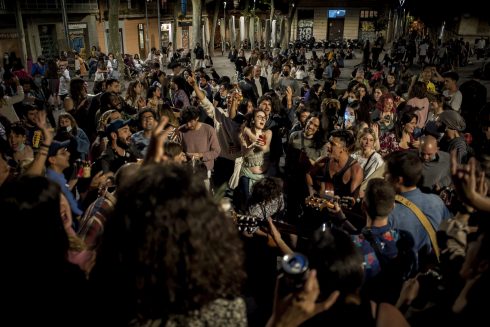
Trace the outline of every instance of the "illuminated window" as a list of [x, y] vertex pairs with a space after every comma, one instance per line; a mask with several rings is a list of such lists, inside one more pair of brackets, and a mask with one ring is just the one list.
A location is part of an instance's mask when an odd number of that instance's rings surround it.
[[342, 9], [334, 9], [332, 10], [328, 10], [328, 18], [344, 18], [346, 13], [346, 10]]

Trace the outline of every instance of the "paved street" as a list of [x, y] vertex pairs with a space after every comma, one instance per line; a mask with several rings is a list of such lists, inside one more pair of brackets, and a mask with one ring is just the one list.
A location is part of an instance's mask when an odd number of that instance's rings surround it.
[[[220, 51], [218, 51], [213, 59], [214, 68], [219, 75], [226, 75], [232, 77], [235, 73], [235, 64], [228, 59], [226, 53], [223, 57]], [[361, 61], [361, 56], [359, 52], [355, 59], [349, 60], [345, 60], [345, 68], [340, 69], [342, 72], [340, 77], [338, 80], [338, 89], [345, 89], [348, 83], [351, 79], [351, 73], [355, 65], [358, 65]], [[248, 58], [250, 55], [250, 51], [246, 51], [245, 57]], [[311, 86], [313, 82], [313, 76], [314, 75], [310, 74]], [[311, 58], [311, 51], [307, 53], [307, 58]], [[211, 70], [206, 69], [207, 73]], [[319, 51], [316, 52], [319, 53]]]
[[[362, 58], [362, 54], [360, 50], [355, 50], [355, 58], [350, 60], [345, 60], [345, 67], [341, 69], [341, 74], [338, 80], [337, 87], [339, 90], [346, 89], [348, 84], [351, 79], [351, 73], [356, 65], [360, 64]], [[220, 51], [216, 51], [216, 55], [213, 59], [214, 68], [220, 76], [225, 75], [233, 77], [235, 73], [235, 67], [234, 63], [230, 62], [226, 53], [223, 57]], [[476, 58], [472, 58], [471, 63], [465, 67], [461, 67], [457, 70], [460, 76], [459, 85], [467, 81], [472, 79], [472, 75], [474, 70], [482, 66], [484, 61], [482, 59], [477, 61]], [[487, 100], [490, 101], [490, 80], [479, 80], [487, 89]], [[310, 85], [314, 84], [314, 80], [312, 74], [310, 74]], [[419, 67], [413, 67], [411, 71], [418, 72]], [[250, 57], [250, 52], [246, 51], [246, 58]], [[306, 54], [308, 59], [311, 55], [311, 51]], [[205, 70], [211, 75], [210, 68]], [[167, 70], [168, 75], [172, 73], [171, 70]], [[92, 82], [89, 82], [90, 86], [90, 91], [92, 88]], [[384, 54], [379, 57], [382, 58]], [[317, 51], [318, 54], [321, 51]]]
[[[355, 50], [355, 58], [350, 60], [345, 60], [345, 67], [341, 69], [341, 74], [337, 84], [338, 89], [346, 89], [348, 84], [351, 79], [351, 73], [356, 65], [360, 65], [362, 58], [362, 54], [360, 50]], [[230, 62], [226, 53], [223, 57], [220, 51], [217, 51], [215, 57], [213, 57], [214, 68], [219, 75], [227, 75], [231, 77], [235, 74], [235, 67], [234, 63]], [[482, 66], [484, 61], [480, 60], [476, 61], [476, 58], [472, 58], [472, 63], [464, 67], [461, 67], [457, 70], [460, 76], [459, 85], [467, 81], [472, 79], [472, 75], [474, 70]], [[490, 80], [479, 80], [487, 89], [487, 100], [490, 101]], [[314, 82], [313, 78], [311, 73], [310, 76], [310, 86]], [[307, 53], [307, 58], [311, 57], [311, 51]], [[250, 52], [246, 52], [246, 57], [250, 57]], [[417, 72], [417, 66], [411, 70]], [[205, 70], [210, 73], [209, 69]], [[384, 54], [379, 57], [382, 58]], [[321, 51], [317, 51], [318, 54]]]

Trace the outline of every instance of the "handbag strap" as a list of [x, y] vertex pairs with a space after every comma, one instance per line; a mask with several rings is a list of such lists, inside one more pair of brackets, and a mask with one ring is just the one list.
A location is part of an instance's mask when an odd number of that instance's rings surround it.
[[371, 155], [368, 158], [364, 166], [363, 172], [366, 173], [366, 171], [370, 162], [371, 162], [371, 160], [376, 152], [377, 151], [373, 151]]
[[400, 195], [396, 195], [395, 200], [408, 208], [414, 213], [428, 234], [435, 254], [439, 263], [440, 251], [437, 242], [436, 236], [436, 232], [434, 228], [430, 222], [425, 214], [412, 202], [408, 199]]

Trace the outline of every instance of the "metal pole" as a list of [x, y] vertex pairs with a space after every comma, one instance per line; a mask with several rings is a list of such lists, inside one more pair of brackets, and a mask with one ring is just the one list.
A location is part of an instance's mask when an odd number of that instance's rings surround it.
[[161, 39], [161, 22], [160, 5], [160, 0], [157, 0], [157, 4], [158, 26], [158, 50], [160, 50], [160, 52], [162, 48]]
[[69, 39], [69, 34], [68, 27], [67, 16], [65, 0], [61, 0], [62, 18], [64, 30], [66, 46], [68, 48], [65, 50], [71, 49], [71, 47]]
[[146, 34], [145, 32], [146, 38], [146, 47], [148, 53], [150, 49], [149, 38], [149, 28], [148, 11], [148, 0], [146, 0], [145, 3], [145, 8], [146, 26]]

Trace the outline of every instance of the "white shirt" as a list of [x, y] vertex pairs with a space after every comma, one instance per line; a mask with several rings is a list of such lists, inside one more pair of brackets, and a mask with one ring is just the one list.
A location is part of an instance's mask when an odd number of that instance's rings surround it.
[[259, 97], [261, 97], [263, 94], [263, 92], [260, 81], [260, 78], [254, 78], [255, 85], [256, 85]]
[[62, 73], [61, 77], [60, 78], [59, 91], [59, 95], [65, 95], [69, 94], [69, 87], [71, 79], [68, 69], [65, 68]]
[[462, 93], [458, 90], [454, 93], [450, 95], [449, 90], [445, 90], [443, 91], [443, 95], [447, 100], [445, 101], [448, 105], [452, 107], [452, 109], [458, 112], [459, 112], [461, 107], [462, 101], [462, 97], [463, 97]]

